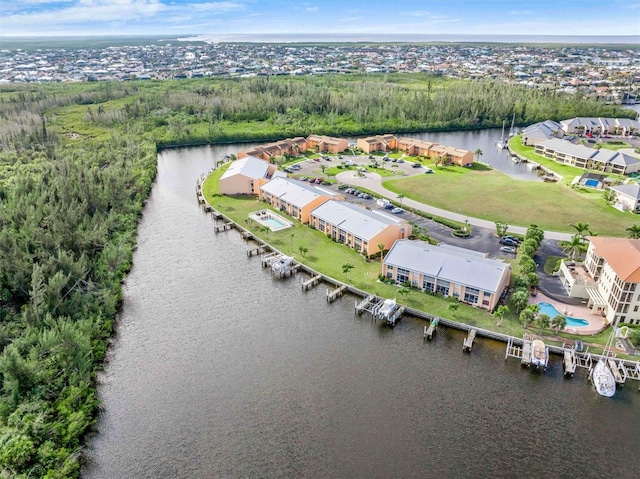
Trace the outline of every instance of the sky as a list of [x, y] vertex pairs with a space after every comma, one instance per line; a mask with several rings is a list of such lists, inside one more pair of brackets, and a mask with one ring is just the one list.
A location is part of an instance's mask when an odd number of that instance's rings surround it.
[[573, 35], [640, 35], [640, 0], [581, 0], [575, 3], [564, 0], [535, 0], [526, 2], [490, 0], [323, 0], [302, 2], [278, 0], [238, 0], [218, 1], [196, 0], [0, 0], [0, 36], [125, 35], [161, 35], [172, 36], [191, 35], [296, 33], [315, 34], [436, 34]]

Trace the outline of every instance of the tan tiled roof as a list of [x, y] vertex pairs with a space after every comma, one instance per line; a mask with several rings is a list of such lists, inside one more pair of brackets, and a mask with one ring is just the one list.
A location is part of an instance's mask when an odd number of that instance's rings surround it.
[[587, 239], [592, 243], [595, 254], [605, 260], [623, 282], [640, 283], [640, 239], [635, 239], [604, 237], [591, 236]]

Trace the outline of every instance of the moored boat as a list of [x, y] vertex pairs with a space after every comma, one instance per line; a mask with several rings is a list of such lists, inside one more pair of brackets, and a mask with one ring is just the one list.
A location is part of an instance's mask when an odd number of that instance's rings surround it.
[[548, 349], [543, 341], [539, 339], [536, 339], [532, 342], [531, 351], [530, 365], [536, 368], [544, 370], [546, 369], [548, 362]]
[[613, 375], [607, 366], [604, 359], [600, 358], [594, 367], [591, 374], [591, 379], [598, 393], [602, 396], [607, 397], [611, 397], [615, 394], [616, 386], [615, 380]]
[[396, 299], [386, 299], [383, 303], [378, 312], [378, 315], [381, 319], [388, 320], [396, 309]]

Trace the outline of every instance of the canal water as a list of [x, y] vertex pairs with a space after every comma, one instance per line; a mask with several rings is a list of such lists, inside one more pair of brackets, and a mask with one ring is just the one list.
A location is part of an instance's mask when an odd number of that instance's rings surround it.
[[[136, 478], [237, 478], [540, 477], [637, 477], [640, 472], [640, 395], [633, 380], [611, 400], [597, 396], [582, 371], [572, 380], [563, 379], [560, 361], [556, 357], [545, 375], [522, 369], [517, 359], [504, 360], [505, 344], [479, 340], [470, 355], [462, 354], [462, 333], [441, 329], [433, 342], [423, 342], [421, 321], [405, 317], [393, 331], [364, 317], [354, 317], [354, 297], [346, 296], [329, 306], [325, 300], [325, 285], [302, 293], [298, 278], [274, 280], [257, 259], [246, 257], [246, 246], [236, 231], [214, 234], [212, 219], [198, 208], [194, 192], [196, 179], [226, 153], [232, 153], [241, 147], [233, 146], [171, 150], [159, 154], [158, 177], [141, 221], [133, 268], [125, 283], [123, 309], [98, 390], [104, 406], [87, 450], [89, 460], [83, 475], [89, 479]], [[440, 142], [455, 145], [455, 139], [444, 139]]]

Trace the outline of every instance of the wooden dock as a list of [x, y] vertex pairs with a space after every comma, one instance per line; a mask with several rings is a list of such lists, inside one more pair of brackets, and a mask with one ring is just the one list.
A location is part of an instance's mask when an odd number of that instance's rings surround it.
[[618, 387], [623, 387], [626, 377], [626, 371], [624, 367], [620, 367], [620, 364], [612, 358], [608, 358], [607, 363], [608, 366], [613, 375], [615, 380]]
[[255, 255], [263, 254], [268, 248], [266, 245], [261, 244], [253, 248], [248, 248], [246, 252], [248, 257], [251, 257]]
[[355, 314], [360, 315], [364, 312], [362, 311], [367, 311], [369, 307], [375, 299], [375, 295], [368, 295], [358, 303], [356, 300], [355, 307]]
[[438, 323], [439, 322], [438, 318], [433, 318], [431, 321], [429, 327], [425, 326], [424, 331], [424, 338], [431, 340], [437, 331]]
[[477, 329], [470, 329], [467, 336], [464, 340], [463, 343], [463, 351], [468, 352], [470, 353], [473, 346], [473, 343], [477, 333]]
[[564, 375], [567, 376], [573, 377], [576, 370], [576, 358], [574, 350], [564, 350], [564, 356], [563, 363]]
[[246, 241], [253, 240], [254, 238], [253, 234], [251, 232], [247, 231], [242, 231], [241, 233], [241, 237]]
[[272, 263], [278, 259], [281, 255], [280, 254], [275, 252], [271, 252], [271, 253], [262, 254], [261, 257], [261, 263], [263, 268], [270, 267]]
[[230, 223], [225, 223], [218, 225], [214, 226], [214, 232], [217, 233], [230, 230], [234, 228], [234, 223], [232, 222], [228, 222]]
[[509, 338], [507, 344], [506, 352], [505, 357], [505, 362], [508, 357], [513, 357], [518, 359], [522, 359], [523, 355], [523, 349], [521, 346], [514, 344], [514, 338]]
[[313, 287], [315, 287], [322, 279], [322, 275], [318, 274], [318, 275], [314, 276], [307, 280], [301, 279], [301, 287], [303, 291], [307, 291]]
[[346, 285], [342, 285], [332, 291], [327, 290], [327, 292], [326, 296], [327, 302], [331, 303], [337, 298], [342, 296], [347, 287]]
[[532, 342], [531, 340], [525, 338], [523, 341], [521, 361], [522, 366], [529, 366], [531, 362], [531, 358]]
[[387, 324], [393, 327], [395, 327], [396, 324], [399, 320], [404, 312], [406, 308], [402, 306], [396, 309], [387, 319]]

